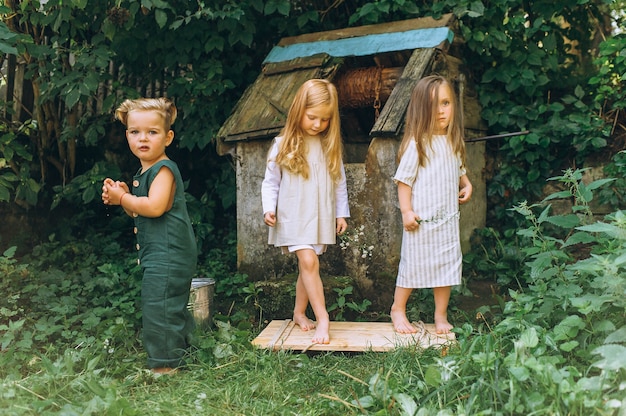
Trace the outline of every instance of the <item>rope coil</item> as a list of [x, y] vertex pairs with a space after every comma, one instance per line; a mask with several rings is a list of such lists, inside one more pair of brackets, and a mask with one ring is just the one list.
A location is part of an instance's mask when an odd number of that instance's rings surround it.
[[341, 107], [346, 108], [363, 108], [371, 105], [375, 110], [377, 118], [382, 104], [381, 94], [382, 84], [382, 66], [366, 68], [358, 68], [347, 72], [337, 80], [337, 88]]

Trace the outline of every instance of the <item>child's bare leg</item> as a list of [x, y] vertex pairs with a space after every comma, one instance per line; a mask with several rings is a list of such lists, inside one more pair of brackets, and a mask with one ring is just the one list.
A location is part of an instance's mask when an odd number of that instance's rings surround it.
[[433, 288], [435, 310], [434, 319], [437, 334], [448, 334], [453, 327], [447, 320], [447, 312], [451, 291], [451, 286], [447, 286], [445, 287], [439, 287]]
[[296, 290], [295, 303], [293, 315], [293, 319], [294, 323], [298, 325], [303, 331], [307, 331], [312, 329], [316, 326], [314, 322], [309, 319], [306, 315], [306, 309], [308, 305], [309, 301], [304, 284], [299, 274], [296, 284]]
[[328, 344], [330, 342], [329, 331], [329, 316], [326, 309], [324, 292], [322, 282], [319, 273], [319, 260], [317, 255], [312, 249], [305, 249], [296, 251], [300, 273], [300, 278], [306, 290], [306, 294], [313, 310], [316, 320], [316, 330], [312, 339], [312, 343]]
[[418, 331], [409, 321], [406, 315], [406, 306], [412, 290], [411, 288], [404, 288], [396, 286], [394, 296], [394, 300], [390, 314], [395, 331], [399, 333], [414, 333]]

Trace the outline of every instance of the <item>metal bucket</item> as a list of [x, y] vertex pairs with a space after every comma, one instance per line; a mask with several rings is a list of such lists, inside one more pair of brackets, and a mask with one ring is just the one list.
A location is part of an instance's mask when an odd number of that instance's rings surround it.
[[213, 306], [213, 299], [215, 291], [215, 281], [211, 278], [193, 278], [191, 285], [188, 307], [193, 316], [197, 326], [203, 329], [209, 328], [212, 322]]

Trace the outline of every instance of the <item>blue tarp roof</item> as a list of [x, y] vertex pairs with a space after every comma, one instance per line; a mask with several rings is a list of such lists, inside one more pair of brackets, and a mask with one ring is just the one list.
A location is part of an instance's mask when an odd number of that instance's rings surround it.
[[411, 30], [400, 32], [374, 34], [334, 40], [325, 40], [292, 44], [285, 46], [275, 46], [266, 57], [263, 64], [287, 61], [297, 58], [307, 57], [322, 53], [335, 57], [356, 56], [367, 56], [387, 52], [437, 47], [443, 40], [452, 43], [455, 34], [447, 27], [436, 27]]

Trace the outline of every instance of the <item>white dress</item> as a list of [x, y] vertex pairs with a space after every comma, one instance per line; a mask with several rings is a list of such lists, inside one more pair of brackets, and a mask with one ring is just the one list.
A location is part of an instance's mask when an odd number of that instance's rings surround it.
[[269, 152], [265, 176], [262, 185], [262, 196], [263, 212], [276, 212], [276, 226], [270, 227], [268, 243], [279, 247], [302, 245], [319, 245], [336, 244], [336, 218], [346, 218], [350, 216], [348, 202], [345, 172], [342, 163], [341, 170], [342, 175], [339, 183], [334, 183], [328, 172], [326, 161], [320, 138], [316, 136], [304, 138], [307, 149], [307, 159], [309, 166], [309, 178], [305, 179], [300, 175], [295, 175], [281, 169], [275, 162], [281, 137], [276, 138]]
[[417, 231], [403, 231], [400, 261], [396, 286], [406, 288], [428, 288], [459, 285], [461, 281], [462, 265], [462, 256], [460, 243], [458, 194], [459, 190], [459, 178], [466, 173], [459, 156], [454, 154], [445, 135], [433, 136], [432, 149], [426, 148], [429, 160], [426, 166], [418, 169], [417, 160], [417, 148], [413, 140], [407, 148], [401, 159], [394, 178], [395, 183], [401, 182], [412, 187], [411, 205], [414, 211], [422, 220]]

